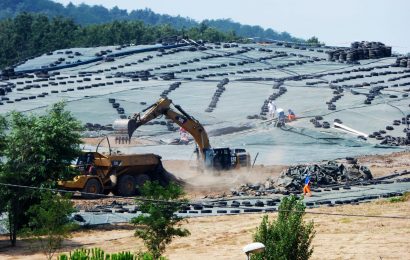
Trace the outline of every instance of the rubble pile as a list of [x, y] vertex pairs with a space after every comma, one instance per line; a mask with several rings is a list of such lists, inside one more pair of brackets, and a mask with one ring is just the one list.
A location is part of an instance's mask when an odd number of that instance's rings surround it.
[[321, 164], [303, 165], [298, 165], [290, 167], [282, 172], [279, 178], [275, 179], [271, 178], [267, 179], [265, 183], [261, 184], [250, 184], [242, 185], [236, 190], [231, 192], [233, 196], [243, 195], [256, 196], [261, 196], [274, 193], [297, 193], [302, 191], [306, 175], [310, 173], [313, 188], [321, 187], [331, 185], [346, 185], [353, 182], [369, 180], [374, 179], [369, 169], [365, 166], [357, 164], [357, 160], [353, 158], [347, 158], [345, 164], [334, 161], [329, 161]]
[[310, 174], [312, 183], [314, 187], [339, 184], [349, 184], [347, 183], [373, 179], [372, 175], [369, 169], [365, 166], [358, 165], [356, 160], [350, 157], [347, 164], [339, 163], [335, 161], [329, 161], [323, 164], [305, 165], [301, 165], [293, 166], [283, 171], [278, 179], [274, 184], [279, 189], [285, 189], [289, 191], [301, 191], [303, 188], [305, 178], [307, 174]]

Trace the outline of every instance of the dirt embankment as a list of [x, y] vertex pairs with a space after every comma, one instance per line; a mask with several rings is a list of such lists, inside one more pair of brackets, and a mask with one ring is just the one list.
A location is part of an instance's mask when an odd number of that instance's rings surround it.
[[404, 151], [402, 152], [397, 152], [385, 155], [370, 155], [358, 157], [358, 163], [369, 167], [374, 177], [379, 177], [384, 176], [395, 171], [410, 170], [410, 151]]

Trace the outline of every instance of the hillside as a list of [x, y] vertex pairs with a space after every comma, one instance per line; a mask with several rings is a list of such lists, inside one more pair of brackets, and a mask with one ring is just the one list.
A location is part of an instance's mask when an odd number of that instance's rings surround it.
[[13, 64], [23, 61], [28, 58], [59, 49], [78, 47], [86, 47], [107, 45], [137, 44], [151, 44], [156, 42], [160, 38], [183, 34], [188, 38], [196, 40], [201, 39], [214, 42], [227, 41], [235, 41], [239, 38], [231, 33], [224, 33], [210, 27], [204, 26], [198, 26], [187, 29], [176, 29], [168, 25], [148, 25], [140, 21], [115, 21], [103, 24], [79, 25], [72, 21], [71, 18], [56, 17], [50, 18], [43, 14], [35, 14], [23, 12], [12, 19], [0, 20], [0, 69]]
[[[130, 12], [115, 7], [110, 10], [102, 6], [91, 6], [83, 4], [77, 6], [71, 3], [66, 6], [49, 0], [4, 0], [0, 2], [0, 19], [13, 17], [22, 12], [43, 13], [50, 17], [63, 16], [71, 18], [77, 23], [84, 25], [107, 23], [117, 20], [138, 20], [150, 25], [159, 25], [168, 24], [177, 29], [197, 27], [200, 23], [199, 22], [189, 18], [178, 16], [174, 16], [158, 14], [149, 9], [144, 9], [134, 10]], [[270, 29], [265, 29], [259, 26], [244, 25], [233, 21], [229, 19], [219, 19], [217, 20], [206, 20], [202, 22], [207, 25], [223, 32], [229, 32], [233, 31], [237, 36], [244, 37], [258, 37], [276, 40], [291, 41], [302, 41], [293, 37], [287, 32], [280, 33]]]

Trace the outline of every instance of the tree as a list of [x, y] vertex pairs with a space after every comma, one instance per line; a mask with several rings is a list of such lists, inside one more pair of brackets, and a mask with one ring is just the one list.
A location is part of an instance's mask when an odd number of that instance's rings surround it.
[[[20, 13], [13, 19], [7, 19], [0, 22], [0, 68], [12, 65], [29, 57], [40, 55], [54, 50], [76, 47], [88, 47], [104, 45], [111, 45], [132, 43], [139, 44], [148, 44], [153, 43], [158, 39], [166, 36], [183, 35], [187, 31], [184, 29], [177, 29], [171, 21], [170, 24], [162, 23], [158, 25], [152, 25], [146, 24], [141, 21], [131, 21], [117, 20], [104, 24], [97, 24], [82, 26], [75, 24], [73, 20], [54, 15], [52, 19], [43, 14]], [[240, 39], [231, 31], [223, 32], [219, 31], [213, 27], [209, 27], [205, 22], [195, 27], [190, 26], [188, 30], [188, 36], [195, 40], [200, 39], [211, 41], [232, 41]], [[96, 9], [85, 6], [87, 10]], [[155, 15], [151, 10], [148, 14]], [[171, 19], [170, 17], [165, 17], [164, 20]], [[86, 15], [85, 19], [88, 19], [90, 15]], [[117, 15], [123, 14], [119, 11]]]
[[305, 213], [305, 208], [303, 201], [292, 195], [287, 197], [283, 198], [279, 207], [278, 219], [270, 221], [269, 223], [268, 216], [264, 216], [260, 225], [257, 229], [254, 238], [255, 242], [262, 242], [266, 247], [264, 252], [254, 255], [251, 259], [278, 260], [304, 260], [309, 259], [313, 252], [311, 245], [312, 240], [315, 234], [313, 222], [306, 223], [302, 220]]
[[1, 168], [2, 164], [1, 158], [3, 157], [3, 153], [5, 148], [7, 144], [6, 143], [6, 133], [7, 123], [6, 119], [2, 116], [0, 114], [0, 166]]
[[[6, 145], [1, 153], [6, 159], [0, 172], [0, 182], [15, 185], [29, 186], [51, 188], [56, 187], [57, 181], [64, 179], [69, 179], [73, 173], [69, 166], [71, 163], [81, 152], [79, 144], [81, 143], [79, 130], [82, 130], [80, 122], [73, 117], [70, 113], [64, 110], [65, 103], [57, 103], [51, 107], [45, 115], [38, 116], [34, 115], [25, 115], [16, 112], [11, 114], [11, 118], [8, 123], [10, 131], [5, 138]], [[9, 225], [10, 239], [12, 245], [15, 246], [18, 232], [29, 222], [29, 218], [26, 213], [31, 206], [40, 202], [41, 198], [41, 194], [38, 190], [16, 187], [7, 186], [0, 189], [0, 198], [7, 213]]]
[[24, 230], [24, 234], [30, 237], [34, 237], [39, 243], [39, 248], [46, 255], [47, 259], [51, 260], [56, 251], [60, 248], [62, 243], [65, 238], [69, 237], [70, 232], [75, 228], [75, 224], [69, 219], [69, 215], [75, 211], [73, 204], [68, 197], [66, 197], [50, 192], [44, 192], [41, 196], [41, 203], [31, 206], [27, 213], [30, 219], [26, 229]]
[[174, 213], [181, 209], [182, 205], [188, 201], [179, 198], [184, 194], [182, 188], [174, 183], [170, 183], [167, 187], [162, 187], [157, 181], [153, 182], [147, 181], [141, 189], [143, 200], [136, 199], [139, 208], [144, 214], [130, 220], [136, 227], [135, 236], [142, 238], [149, 252], [153, 255], [154, 259], [159, 259], [159, 258], [165, 250], [166, 245], [170, 243], [175, 236], [184, 237], [189, 235], [191, 233], [186, 229], [180, 228], [183, 218], [177, 216]]
[[306, 43], [313, 45], [317, 45], [320, 44], [319, 39], [317, 37], [313, 36], [307, 40]]

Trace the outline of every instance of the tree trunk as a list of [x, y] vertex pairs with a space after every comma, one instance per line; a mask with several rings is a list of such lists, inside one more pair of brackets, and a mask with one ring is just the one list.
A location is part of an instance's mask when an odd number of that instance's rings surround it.
[[16, 222], [14, 218], [14, 213], [12, 208], [9, 212], [8, 216], [9, 220], [9, 237], [11, 244], [12, 247], [15, 247], [16, 245], [17, 227]]

